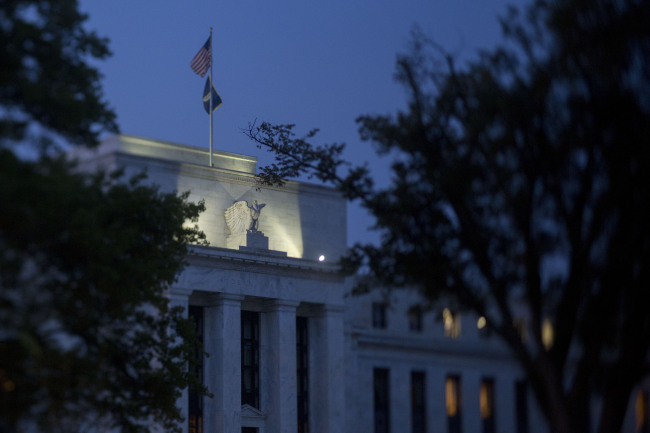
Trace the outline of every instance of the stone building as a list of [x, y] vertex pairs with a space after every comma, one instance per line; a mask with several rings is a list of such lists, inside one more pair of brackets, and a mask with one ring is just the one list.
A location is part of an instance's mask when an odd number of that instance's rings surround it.
[[[372, 293], [362, 296], [348, 296], [350, 284], [338, 274], [336, 262], [346, 249], [346, 201], [330, 188], [291, 181], [281, 188], [260, 187], [255, 183], [256, 158], [223, 152], [213, 153], [213, 167], [208, 167], [208, 153], [205, 149], [128, 136], [117, 136], [104, 141], [97, 149], [80, 151], [77, 155], [85, 169], [124, 167], [127, 174], [146, 172], [148, 179], [166, 191], [190, 191], [190, 201], [205, 200], [206, 209], [198, 223], [211, 245], [191, 247], [187, 267], [170, 291], [172, 301], [187, 308], [198, 324], [209, 358], [204, 359], [200, 374], [214, 396], [201, 398], [186, 394], [179, 402], [188, 420], [183, 427], [186, 433], [242, 432], [273, 433], [409, 432], [418, 433], [540, 433], [546, 430], [521, 373], [505, 347], [485, 333], [484, 320], [447, 309], [425, 313], [417, 310], [418, 297], [412, 292]], [[648, 393], [640, 393], [626, 423], [626, 431], [648, 431]]]

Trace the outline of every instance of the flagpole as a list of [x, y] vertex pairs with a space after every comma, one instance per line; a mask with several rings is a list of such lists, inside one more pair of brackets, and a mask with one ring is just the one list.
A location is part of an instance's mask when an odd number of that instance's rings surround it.
[[210, 120], [210, 124], [209, 141], [210, 139], [209, 148], [209, 166], [213, 168], [213, 161], [212, 163], [213, 153], [213, 108], [212, 89], [213, 85], [212, 80], [212, 56], [213, 52], [212, 41], [212, 32], [214, 28], [210, 27], [210, 69], [209, 78], [210, 108], [210, 112], [209, 116]]

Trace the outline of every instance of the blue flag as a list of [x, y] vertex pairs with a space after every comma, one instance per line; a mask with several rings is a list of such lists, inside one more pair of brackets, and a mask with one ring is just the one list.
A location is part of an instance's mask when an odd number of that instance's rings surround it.
[[203, 105], [206, 113], [210, 114], [210, 87], [212, 92], [212, 112], [214, 112], [218, 107], [222, 105], [222, 100], [221, 98], [213, 86], [211, 86], [211, 72], [207, 78], [203, 94]]

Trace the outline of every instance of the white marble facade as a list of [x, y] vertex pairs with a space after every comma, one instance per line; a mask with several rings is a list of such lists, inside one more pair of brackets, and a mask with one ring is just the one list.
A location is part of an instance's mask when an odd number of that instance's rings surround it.
[[[84, 169], [125, 167], [127, 174], [146, 172], [149, 180], [165, 191], [191, 191], [190, 201], [205, 200], [206, 208], [198, 223], [211, 245], [191, 247], [187, 267], [169, 292], [173, 304], [202, 308], [205, 350], [210, 354], [203, 365], [203, 379], [214, 397], [203, 399], [201, 430], [183, 425], [184, 432], [227, 433], [249, 432], [266, 433], [416, 432], [439, 433], [541, 433], [547, 430], [529, 394], [521, 398], [517, 390], [523, 376], [507, 350], [477, 328], [478, 318], [467, 315], [456, 316], [458, 328], [446, 328], [440, 311], [423, 314], [415, 322], [408, 309], [419, 302], [414, 292], [371, 293], [360, 297], [347, 296], [350, 284], [338, 275], [336, 262], [346, 249], [346, 203], [333, 189], [292, 181], [282, 188], [258, 187], [255, 182], [256, 158], [215, 151], [212, 168], [208, 166], [209, 156], [205, 149], [128, 136], [116, 136], [105, 141], [96, 149], [77, 153]], [[259, 314], [259, 383], [257, 407], [242, 403], [242, 311]], [[230, 234], [224, 213], [235, 201], [265, 203], [259, 218], [259, 229], [269, 241], [248, 245], [246, 233]], [[308, 329], [308, 394], [307, 427], [298, 428], [297, 317], [306, 318]], [[449, 377], [457, 380], [459, 426], [452, 425], [448, 399]], [[482, 392], [486, 380], [492, 388], [491, 425], [487, 425]], [[414, 376], [424, 383], [424, 394], [419, 409], [414, 403]], [[376, 371], [383, 372], [384, 397], [377, 395]], [[633, 431], [635, 420], [631, 410], [624, 431]], [[178, 401], [187, 416], [188, 395]], [[385, 304], [387, 308], [377, 316], [373, 307]]]
[[[255, 428], [258, 433], [271, 432], [297, 433], [296, 317], [306, 317], [308, 322], [309, 395], [308, 432], [344, 432], [345, 395], [344, 336], [344, 304], [345, 282], [338, 274], [335, 263], [346, 248], [346, 202], [330, 188], [293, 182], [279, 188], [260, 187], [255, 183], [256, 158], [221, 152], [214, 152], [212, 168], [208, 166], [208, 152], [203, 149], [129, 136], [117, 136], [104, 141], [97, 149], [76, 153], [84, 169], [124, 167], [128, 175], [146, 172], [148, 181], [160, 185], [162, 191], [190, 191], [190, 201], [205, 200], [206, 209], [198, 223], [207, 236], [210, 246], [192, 246], [187, 260], [189, 264], [171, 289], [171, 301], [177, 305], [201, 307], [203, 317], [204, 347], [211, 356], [204, 361], [203, 378], [213, 397], [203, 399], [201, 432], [240, 432], [245, 427]], [[242, 311], [259, 312], [259, 408], [242, 403], [242, 352], [240, 319]], [[242, 200], [252, 204], [256, 200], [265, 205], [260, 214], [259, 229], [268, 240], [268, 248], [246, 245], [247, 233], [232, 234], [227, 226], [224, 213], [234, 203]], [[179, 403], [187, 416], [188, 400], [185, 394]], [[232, 239], [241, 239], [234, 246]], [[192, 430], [185, 423], [184, 431]]]

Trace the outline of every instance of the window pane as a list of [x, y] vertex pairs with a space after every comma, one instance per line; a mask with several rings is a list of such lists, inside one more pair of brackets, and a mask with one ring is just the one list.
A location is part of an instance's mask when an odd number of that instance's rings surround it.
[[448, 428], [448, 433], [461, 433], [462, 429], [461, 422], [461, 409], [462, 401], [460, 391], [460, 377], [452, 375], [447, 377], [445, 384], [445, 393]]
[[411, 373], [411, 390], [412, 422], [412, 433], [426, 433], [426, 415], [425, 372], [417, 372], [415, 371]]
[[[204, 342], [204, 338], [203, 334], [204, 324], [203, 320], [204, 312], [202, 307], [194, 306], [189, 306], [189, 316], [193, 321], [198, 339], [201, 346], [195, 350], [194, 357], [194, 365], [192, 365], [192, 372], [198, 380], [200, 384], [203, 384], [203, 364], [204, 356], [202, 348]], [[203, 413], [203, 397], [191, 388], [188, 394], [188, 433], [202, 433], [203, 421], [202, 423]]]
[[527, 386], [525, 381], [517, 381], [515, 385], [516, 411], [516, 428], [517, 433], [529, 433], [528, 422], [528, 415], [527, 392]]
[[460, 314], [452, 312], [449, 308], [445, 308], [442, 313], [444, 330], [444, 336], [452, 338], [458, 338], [461, 333], [461, 325]]
[[390, 399], [389, 394], [389, 373], [388, 369], [379, 368], [375, 368], [373, 377], [374, 391], [374, 429], [375, 433], [389, 433], [390, 416], [389, 411], [389, 403]]
[[372, 324], [374, 328], [378, 328], [382, 329], [386, 328], [387, 324], [386, 314], [387, 308], [386, 303], [372, 303]]
[[248, 311], [241, 311], [241, 334], [242, 338], [241, 345], [241, 404], [248, 404], [253, 407], [259, 408], [259, 348], [260, 344], [259, 339], [259, 313]]
[[650, 432], [650, 417], [648, 413], [648, 407], [649, 401], [648, 392], [643, 390], [639, 390], [637, 394], [635, 404], [636, 432], [639, 433], [646, 433]]
[[495, 429], [495, 420], [494, 397], [494, 384], [493, 379], [482, 379], [480, 387], [480, 393], [479, 397], [480, 401], [480, 413], [483, 425], [483, 433], [494, 433]]
[[308, 345], [308, 319], [305, 317], [296, 317], [296, 332], [297, 382], [298, 386], [297, 393], [297, 411], [298, 433], [308, 433], [309, 429], [309, 394]]

